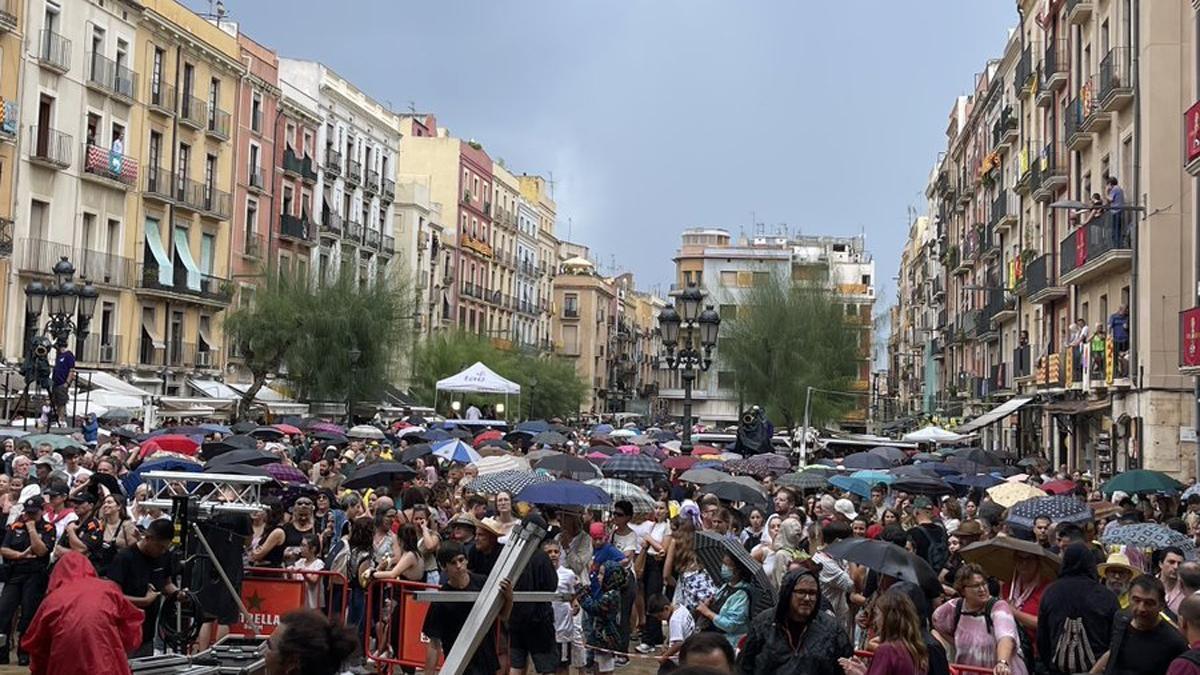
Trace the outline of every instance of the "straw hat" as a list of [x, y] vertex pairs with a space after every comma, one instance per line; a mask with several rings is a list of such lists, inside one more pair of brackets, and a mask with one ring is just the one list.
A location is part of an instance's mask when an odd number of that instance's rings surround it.
[[1134, 576], [1140, 574], [1140, 571], [1131, 565], [1128, 557], [1123, 553], [1118, 551], [1110, 553], [1105, 562], [1097, 566], [1099, 576], [1104, 577], [1108, 571], [1116, 569], [1122, 569]]

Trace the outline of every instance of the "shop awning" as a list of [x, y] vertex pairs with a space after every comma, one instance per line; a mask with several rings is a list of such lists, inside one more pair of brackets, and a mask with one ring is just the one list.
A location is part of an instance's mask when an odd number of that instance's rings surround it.
[[208, 321], [201, 320], [199, 323], [199, 336], [209, 351], [218, 351], [219, 347], [213, 340], [211, 334], [211, 329]]
[[174, 232], [174, 239], [176, 256], [183, 264], [187, 273], [186, 285], [188, 289], [197, 292], [201, 291], [201, 272], [191, 254], [188, 236], [188, 231], [184, 228], [176, 228]]
[[[287, 398], [278, 392], [264, 385], [255, 396], [255, 402], [265, 407], [271, 414], [280, 415], [307, 415], [309, 411], [309, 404], [299, 403]], [[239, 384], [229, 384], [213, 380], [195, 379], [189, 379], [188, 382], [191, 387], [204, 395], [219, 399], [234, 400], [241, 399], [249, 385]]]
[[161, 238], [158, 221], [152, 220], [147, 220], [145, 225], [146, 241], [157, 268], [158, 283], [169, 287], [173, 281], [173, 267], [169, 256], [166, 251]]
[[1015, 397], [972, 420], [961, 425], [956, 429], [960, 433], [970, 433], [988, 426], [1001, 420], [1033, 401], [1033, 397]]
[[150, 339], [154, 349], [165, 349], [166, 346], [161, 334], [158, 330], [153, 314], [143, 312], [142, 327], [143, 331]]
[[100, 390], [132, 397], [142, 397], [150, 394], [134, 385], [127, 382], [108, 372], [97, 370], [93, 371], [85, 370], [79, 370], [76, 383], [89, 386], [93, 391]]
[[1044, 409], [1049, 413], [1074, 415], [1091, 413], [1096, 412], [1108, 411], [1111, 406], [1110, 400], [1106, 396], [1105, 398], [1094, 400], [1084, 400], [1062, 401], [1046, 405]]

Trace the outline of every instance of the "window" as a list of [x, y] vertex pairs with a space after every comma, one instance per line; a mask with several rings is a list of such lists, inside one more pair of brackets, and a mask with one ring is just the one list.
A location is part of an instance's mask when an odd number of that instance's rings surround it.
[[757, 287], [760, 286], [764, 286], [770, 283], [770, 272], [753, 272], [753, 285]]
[[257, 222], [258, 204], [255, 199], [247, 199], [246, 205], [244, 229], [247, 248], [247, 252], [250, 252], [251, 246], [251, 240], [254, 238], [257, 231]]
[[216, 207], [212, 202], [214, 193], [216, 168], [217, 159], [215, 155], [206, 155], [204, 184], [207, 206], [211, 209]]
[[152, 60], [152, 71], [151, 90], [152, 102], [157, 105], [167, 105], [164, 99], [163, 82], [165, 53], [163, 49], [155, 46]]
[[219, 107], [220, 81], [216, 78], [212, 78], [210, 82], [209, 101], [209, 129], [214, 131], [217, 127], [216, 119]]
[[719, 371], [717, 375], [717, 388], [720, 390], [725, 390], [727, 391], [736, 389], [736, 375], [735, 371]]
[[576, 318], [579, 316], [578, 295], [573, 293], [569, 293], [564, 296], [564, 317]]
[[579, 354], [579, 333], [578, 326], [572, 325], [563, 326], [563, 349], [566, 354], [575, 355]]
[[869, 286], [871, 283], [871, 274], [865, 274], [861, 276], [861, 284]]
[[261, 132], [262, 126], [263, 105], [262, 100], [262, 94], [256, 91], [252, 93], [251, 114], [251, 129], [255, 132]]
[[35, 199], [31, 200], [30, 215], [30, 237], [35, 240], [43, 240], [47, 239], [48, 224], [49, 204]]
[[281, 213], [285, 215], [294, 215], [293, 211], [294, 191], [291, 185], [284, 185], [283, 188]]
[[260, 161], [260, 149], [258, 145], [251, 143], [249, 146], [249, 160], [248, 165], [250, 180], [250, 184], [258, 187], [262, 187], [262, 177], [259, 173]]
[[738, 274], [736, 271], [720, 271], [720, 285], [727, 287], [736, 287]]
[[118, 255], [120, 250], [120, 221], [113, 219], [109, 219], [107, 223], [107, 229], [105, 245], [106, 251], [109, 255]]
[[81, 241], [83, 249], [92, 249], [96, 218], [95, 214], [89, 213], [84, 213], [82, 217], [82, 224]]
[[182, 142], [179, 146], [178, 159], [178, 174], [180, 182], [180, 187], [182, 190], [184, 183], [188, 180], [190, 173], [190, 146]]

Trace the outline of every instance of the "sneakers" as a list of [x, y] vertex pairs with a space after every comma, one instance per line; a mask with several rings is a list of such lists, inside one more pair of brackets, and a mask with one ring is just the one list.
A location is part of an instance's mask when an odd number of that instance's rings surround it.
[[656, 648], [646, 643], [642, 643], [636, 646], [636, 651], [642, 654], [649, 654], [657, 650]]
[[619, 668], [624, 667], [628, 665], [630, 661], [629, 657], [622, 655], [617, 655], [614, 661], [614, 665]]

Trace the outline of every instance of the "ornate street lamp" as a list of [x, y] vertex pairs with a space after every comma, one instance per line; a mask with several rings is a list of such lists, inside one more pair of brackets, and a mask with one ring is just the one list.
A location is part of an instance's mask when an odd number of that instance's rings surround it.
[[347, 393], [347, 426], [354, 426], [353, 409], [354, 402], [353, 397], [357, 378], [358, 364], [363, 352], [355, 346], [347, 351], [347, 355], [350, 362], [351, 381]]
[[[82, 354], [90, 323], [100, 294], [88, 280], [81, 278], [82, 286], [74, 281], [76, 269], [64, 255], [51, 269], [54, 280], [50, 285], [35, 280], [25, 285], [25, 359], [22, 370], [27, 382], [49, 389], [51, 385], [48, 355], [51, 344], [59, 352], [65, 351], [72, 331], [76, 336], [76, 352]], [[48, 337], [38, 335], [38, 325], [44, 308], [49, 316], [44, 329]]]
[[692, 400], [692, 388], [697, 370], [707, 371], [712, 363], [712, 352], [716, 345], [720, 322], [720, 317], [711, 304], [701, 311], [706, 295], [696, 284], [689, 284], [677, 297], [676, 303], [667, 305], [660, 313], [658, 318], [663, 344], [666, 349], [666, 361], [669, 369], [679, 370], [684, 386], [684, 425], [680, 451], [686, 454], [691, 452]]

